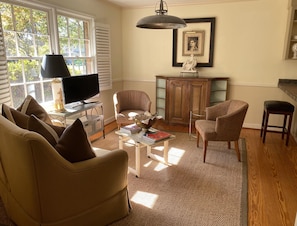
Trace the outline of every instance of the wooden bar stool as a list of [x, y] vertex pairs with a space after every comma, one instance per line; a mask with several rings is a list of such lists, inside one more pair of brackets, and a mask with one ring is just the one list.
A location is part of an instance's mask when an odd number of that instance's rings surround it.
[[[265, 144], [266, 132], [271, 132], [282, 133], [282, 138], [283, 140], [285, 134], [287, 135], [286, 140], [286, 145], [288, 145], [293, 114], [294, 112], [294, 105], [293, 105], [288, 102], [284, 101], [269, 100], [264, 102], [264, 109], [262, 121], [261, 132], [260, 136], [262, 137], [263, 144], [264, 142]], [[284, 115], [284, 117], [283, 126], [279, 126], [271, 125], [268, 124], [269, 116], [271, 114], [275, 114]], [[282, 131], [276, 130], [268, 130], [269, 127], [278, 128], [282, 129], [280, 130]], [[289, 116], [288, 126], [287, 124], [287, 118]]]

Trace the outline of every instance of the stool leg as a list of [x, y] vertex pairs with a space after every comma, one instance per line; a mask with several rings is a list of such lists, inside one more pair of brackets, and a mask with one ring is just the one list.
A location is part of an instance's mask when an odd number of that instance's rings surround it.
[[284, 118], [284, 119], [282, 131], [282, 140], [284, 137], [285, 133], [287, 133], [286, 125], [287, 123], [287, 116], [285, 113]]
[[262, 142], [265, 143], [267, 128], [268, 126], [269, 112], [266, 112], [265, 114], [264, 125], [263, 138]]
[[263, 112], [262, 121], [261, 128], [260, 137], [262, 137], [263, 133], [264, 122], [265, 118], [265, 109]]
[[294, 115], [290, 114], [289, 117], [289, 122], [287, 131], [287, 135], [286, 146], [288, 146], [289, 139], [291, 127], [292, 121], [292, 116]]

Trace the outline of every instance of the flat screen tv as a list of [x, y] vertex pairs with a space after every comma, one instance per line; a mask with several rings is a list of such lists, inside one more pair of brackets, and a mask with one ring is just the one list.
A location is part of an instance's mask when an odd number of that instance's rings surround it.
[[75, 76], [65, 77], [62, 79], [62, 83], [64, 95], [64, 99], [66, 105], [71, 103], [78, 102], [85, 103], [86, 100], [100, 93], [99, 84], [98, 74], [88, 74], [86, 75], [81, 75]]

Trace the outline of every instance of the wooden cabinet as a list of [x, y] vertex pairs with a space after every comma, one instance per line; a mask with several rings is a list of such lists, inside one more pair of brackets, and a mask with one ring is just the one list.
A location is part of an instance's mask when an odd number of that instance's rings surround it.
[[[286, 59], [290, 59], [297, 60], [297, 0], [289, 0], [288, 11], [288, 17], [286, 34], [285, 45], [284, 58]], [[294, 43], [295, 44], [296, 52], [294, 56], [293, 47]]]
[[207, 107], [222, 101], [226, 100], [227, 92], [227, 84], [228, 78], [193, 78], [185, 77], [163, 76], [156, 76], [156, 112], [164, 118], [167, 123], [174, 124], [189, 124], [189, 119], [190, 111], [194, 112], [195, 114], [204, 115], [205, 109]]

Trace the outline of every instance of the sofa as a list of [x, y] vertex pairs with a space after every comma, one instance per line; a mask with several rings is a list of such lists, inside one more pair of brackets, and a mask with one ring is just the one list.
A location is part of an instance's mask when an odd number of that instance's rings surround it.
[[[130, 210], [129, 199], [127, 189], [127, 181], [128, 159], [127, 153], [122, 150], [118, 150], [110, 151], [96, 148], [92, 148], [94, 156], [82, 161], [69, 161], [57, 151], [53, 145], [39, 133], [22, 128], [1, 115], [0, 117], [0, 194], [9, 217], [13, 222], [19, 226], [33, 226], [37, 225], [64, 226], [86, 225], [90, 226], [107, 225], [128, 215]], [[30, 117], [36, 120], [32, 115]]]

